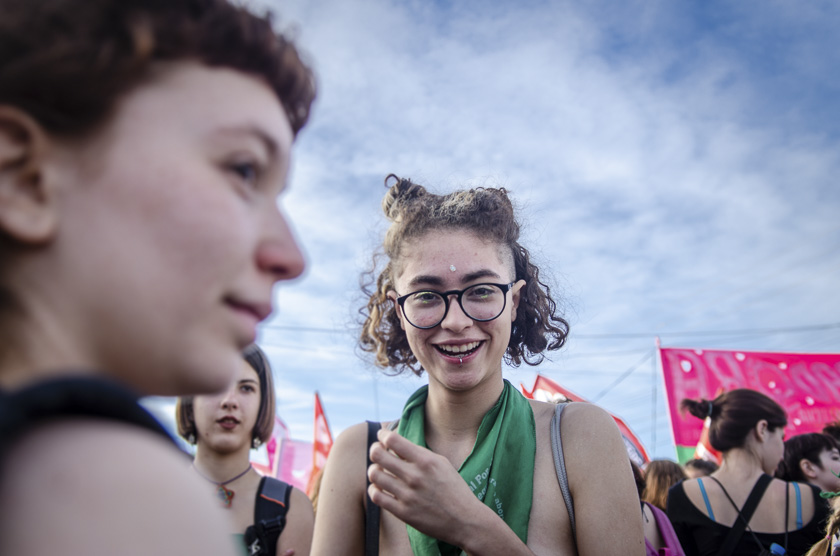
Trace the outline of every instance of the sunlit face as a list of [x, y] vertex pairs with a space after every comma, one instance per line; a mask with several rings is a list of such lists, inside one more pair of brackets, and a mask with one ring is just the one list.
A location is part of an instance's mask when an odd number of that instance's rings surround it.
[[74, 340], [91, 366], [104, 369], [143, 392], [168, 395], [217, 391], [231, 382], [231, 370], [241, 367], [241, 350], [255, 339], [255, 326], [272, 311], [272, 288], [276, 281], [297, 277], [305, 267], [302, 255], [277, 204], [277, 195], [285, 188], [293, 135], [287, 118], [272, 90], [261, 80], [237, 71], [184, 62], [165, 66], [156, 78], [130, 91], [107, 127], [90, 140], [62, 143], [54, 170], [61, 179], [62, 227], [57, 239], [61, 255], [61, 297], [73, 306]]
[[822, 451], [819, 456], [819, 466], [812, 466], [817, 475], [810, 482], [820, 487], [823, 491], [840, 492], [840, 478], [836, 475], [840, 473], [840, 452], [836, 449]]
[[[407, 337], [412, 352], [429, 375], [430, 388], [441, 387], [452, 390], [468, 390], [481, 383], [501, 376], [501, 362], [510, 338], [512, 323], [516, 316], [520, 290], [525, 281], [518, 281], [506, 295], [506, 303], [502, 314], [494, 320], [486, 322], [475, 321], [465, 315], [454, 296], [450, 297], [449, 310], [445, 318], [439, 325], [429, 329], [418, 329], [411, 325], [397, 307], [402, 327]], [[483, 241], [469, 231], [431, 231], [404, 246], [403, 255], [397, 266], [400, 272], [395, 281], [397, 291], [390, 294], [392, 299], [419, 290], [427, 289], [442, 292], [458, 289], [485, 282], [506, 284], [513, 281], [514, 273], [511, 261], [502, 256], [502, 247], [494, 243]]]
[[208, 450], [219, 453], [227, 453], [250, 449], [255, 425], [259, 414], [261, 393], [258, 374], [247, 362], [242, 361], [231, 385], [225, 392], [215, 395], [196, 396], [193, 401], [193, 414], [197, 430], [196, 441], [199, 450]]

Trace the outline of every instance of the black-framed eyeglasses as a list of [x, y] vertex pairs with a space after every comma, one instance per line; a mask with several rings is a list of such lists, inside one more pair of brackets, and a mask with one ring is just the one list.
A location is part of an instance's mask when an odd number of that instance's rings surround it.
[[453, 290], [442, 292], [431, 290], [419, 290], [397, 298], [397, 302], [409, 323], [418, 329], [428, 329], [436, 327], [446, 318], [450, 305], [450, 297], [456, 294], [458, 303], [465, 314], [473, 320], [481, 322], [491, 321], [499, 317], [505, 309], [506, 303], [506, 293], [511, 289], [515, 282], [506, 284], [488, 283], [476, 284], [462, 290]]

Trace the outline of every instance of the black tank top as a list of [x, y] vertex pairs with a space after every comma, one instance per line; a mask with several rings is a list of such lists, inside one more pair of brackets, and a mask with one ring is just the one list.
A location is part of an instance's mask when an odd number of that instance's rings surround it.
[[0, 465], [4, 461], [8, 451], [14, 442], [34, 427], [50, 420], [71, 417], [91, 417], [128, 423], [159, 434], [178, 446], [163, 426], [144, 408], [138, 402], [139, 396], [122, 385], [108, 379], [89, 377], [71, 377], [47, 380], [12, 392], [0, 391]]

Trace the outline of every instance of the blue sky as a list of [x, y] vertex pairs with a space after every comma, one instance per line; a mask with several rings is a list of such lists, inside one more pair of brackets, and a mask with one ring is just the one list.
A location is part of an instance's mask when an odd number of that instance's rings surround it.
[[566, 347], [535, 368], [505, 369], [506, 378], [531, 386], [537, 371], [624, 417], [655, 457], [674, 457], [661, 383], [651, 354], [657, 334], [665, 346], [840, 353], [840, 327], [840, 311], [840, 186], [840, 41], [835, 37], [840, 19], [840, 3], [749, 1], [447, 2], [368, 0], [262, 1], [276, 9], [280, 27], [293, 26], [317, 73], [320, 90], [311, 123], [296, 143], [290, 192], [283, 200], [310, 262], [304, 278], [276, 289], [276, 313], [260, 330], [259, 341], [274, 365], [280, 414], [297, 438], [312, 439], [313, 391], [319, 390], [334, 434], [356, 422], [397, 418], [407, 396], [423, 382], [413, 377], [386, 377], [359, 356], [355, 341], [360, 277], [385, 229], [380, 207], [384, 176], [393, 172], [440, 192], [467, 186], [503, 186], [512, 193], [524, 226], [524, 242], [546, 273], [573, 330]]

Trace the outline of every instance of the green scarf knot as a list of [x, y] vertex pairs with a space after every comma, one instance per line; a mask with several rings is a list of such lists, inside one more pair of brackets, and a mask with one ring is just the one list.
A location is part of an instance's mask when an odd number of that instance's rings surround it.
[[[536, 436], [534, 416], [529, 402], [505, 379], [504, 388], [498, 401], [484, 416], [479, 427], [474, 447], [458, 471], [478, 498], [495, 511], [523, 542], [527, 544], [527, 533], [533, 494], [533, 477], [536, 448]], [[425, 447], [425, 403], [428, 396], [428, 386], [424, 386], [415, 392], [406, 403], [399, 424], [398, 433], [419, 446]], [[407, 525], [408, 534], [413, 553], [418, 556], [457, 556], [463, 553], [460, 548], [430, 537]]]

